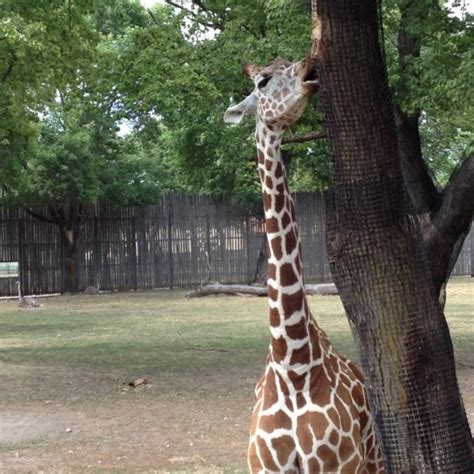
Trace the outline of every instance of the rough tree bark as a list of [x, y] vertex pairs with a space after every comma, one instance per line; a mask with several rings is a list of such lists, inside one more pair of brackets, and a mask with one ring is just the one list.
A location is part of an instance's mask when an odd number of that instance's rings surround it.
[[470, 473], [473, 469], [471, 435], [457, 384], [453, 351], [448, 328], [433, 286], [429, 266], [418, 223], [405, 188], [401, 170], [397, 136], [384, 65], [378, 41], [378, 21], [377, 0], [320, 0], [314, 1], [313, 51], [322, 83], [322, 95], [333, 162], [333, 187], [328, 204], [328, 252], [333, 276], [360, 349], [372, 409], [385, 456], [388, 472], [397, 473]]

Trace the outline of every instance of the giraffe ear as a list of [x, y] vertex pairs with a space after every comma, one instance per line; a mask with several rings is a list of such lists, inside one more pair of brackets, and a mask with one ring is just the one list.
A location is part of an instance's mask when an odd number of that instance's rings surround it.
[[253, 80], [254, 77], [259, 73], [262, 68], [256, 65], [252, 64], [245, 64], [242, 69], [243, 73], [247, 75], [249, 78]]
[[245, 99], [240, 103], [227, 109], [224, 115], [224, 122], [229, 123], [236, 124], [240, 123], [245, 115], [251, 114], [255, 114], [257, 107], [257, 100], [254, 94], [251, 94]]

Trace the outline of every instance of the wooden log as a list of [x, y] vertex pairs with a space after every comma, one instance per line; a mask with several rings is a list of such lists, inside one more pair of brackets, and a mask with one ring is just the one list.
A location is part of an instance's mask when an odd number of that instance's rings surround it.
[[[258, 285], [248, 285], [226, 284], [214, 283], [189, 292], [185, 295], [190, 298], [201, 297], [220, 294], [235, 295], [267, 296], [267, 287]], [[305, 285], [305, 290], [307, 295], [338, 295], [337, 290], [334, 284], [331, 283], [327, 284], [321, 284]]]
[[338, 295], [337, 289], [334, 283], [329, 283], [325, 284], [305, 284], [305, 290], [307, 295], [320, 295], [325, 296], [334, 295]]

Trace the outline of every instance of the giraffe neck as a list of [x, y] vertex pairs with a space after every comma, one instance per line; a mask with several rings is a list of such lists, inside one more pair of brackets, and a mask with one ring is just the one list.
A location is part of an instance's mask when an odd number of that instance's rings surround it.
[[259, 172], [262, 188], [266, 225], [266, 229], [270, 255], [268, 262], [268, 290], [270, 311], [271, 343], [270, 351], [272, 361], [287, 370], [303, 373], [321, 353], [315, 347], [319, 345], [318, 334], [306, 300], [304, 287], [301, 245], [293, 200], [289, 192], [288, 181], [280, 150], [281, 140], [284, 128], [266, 124], [257, 120], [256, 134]]

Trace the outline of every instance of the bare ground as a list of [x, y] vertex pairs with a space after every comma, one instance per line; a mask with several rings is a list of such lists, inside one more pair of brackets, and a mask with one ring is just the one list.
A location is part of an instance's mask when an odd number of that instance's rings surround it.
[[[70, 374], [54, 368], [13, 366], [4, 363], [0, 367], [2, 385], [10, 391], [32, 390], [30, 403], [0, 405], [0, 471], [5, 472], [24, 471], [69, 472], [113, 470], [152, 472], [150, 466], [159, 466], [159, 471], [237, 472], [245, 469], [245, 456], [249, 415], [252, 404], [252, 389], [259, 370], [255, 368], [253, 377], [248, 377], [249, 368], [237, 368], [233, 373], [210, 375], [204, 379], [188, 379], [176, 385], [174, 393], [159, 380], [133, 389], [124, 384], [122, 374], [91, 374], [86, 372]], [[459, 367], [459, 379], [472, 427], [474, 424], [474, 369]], [[47, 384], [48, 390], [42, 392], [47, 396], [35, 397], [36, 383]]]
[[[141, 373], [135, 370], [102, 367], [85, 363], [48, 365], [44, 361], [15, 363], [11, 360], [0, 361], [0, 472], [206, 472], [245, 472], [248, 427], [254, 386], [264, 366], [264, 356], [249, 358], [243, 366], [232, 363], [211, 365], [188, 371], [184, 377], [177, 377], [175, 372], [167, 372], [162, 368]], [[467, 345], [458, 355], [458, 377], [471, 425], [474, 426], [474, 359]], [[231, 352], [208, 349], [208, 355], [216, 360], [234, 357]], [[126, 383], [144, 375], [150, 380], [148, 384], [130, 388]], [[189, 347], [197, 365], [200, 361], [198, 349]], [[460, 333], [471, 334], [469, 328]]]
[[[220, 472], [224, 470], [232, 472], [244, 469], [249, 414], [252, 403], [253, 378], [248, 377], [248, 368], [236, 369], [234, 373], [208, 375], [204, 378], [183, 380], [171, 387], [166, 380], [160, 381], [158, 375], [150, 383], [133, 389], [124, 384], [123, 374], [91, 374], [87, 372], [70, 374], [56, 368], [14, 366], [3, 363], [0, 367], [2, 385], [8, 384], [8, 391], [31, 391], [31, 401], [27, 403], [0, 405], [0, 468], [1, 472], [24, 471], [44, 472], [98, 470], [151, 471], [149, 466], [158, 466], [160, 471], [182, 471]], [[36, 383], [47, 384], [48, 388], [40, 398], [35, 396]]]

